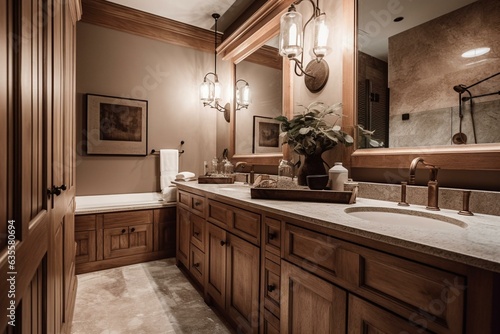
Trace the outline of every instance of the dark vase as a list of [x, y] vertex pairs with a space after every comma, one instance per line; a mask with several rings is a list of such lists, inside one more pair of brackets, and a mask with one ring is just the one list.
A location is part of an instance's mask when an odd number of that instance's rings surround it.
[[324, 163], [321, 157], [321, 153], [316, 155], [305, 155], [304, 160], [301, 165], [298, 171], [297, 178], [298, 176], [298, 185], [307, 186], [307, 182], [306, 177], [309, 175], [323, 175], [327, 174], [325, 168]]

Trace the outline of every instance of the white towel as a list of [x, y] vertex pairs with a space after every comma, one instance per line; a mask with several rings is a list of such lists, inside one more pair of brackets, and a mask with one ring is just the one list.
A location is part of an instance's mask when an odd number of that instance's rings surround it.
[[176, 179], [175, 178], [178, 173], [178, 158], [179, 154], [177, 149], [160, 149], [160, 186], [161, 190], [173, 185], [170, 183]]
[[191, 172], [185, 171], [177, 174], [175, 178], [176, 181], [188, 181], [196, 179], [195, 174]]

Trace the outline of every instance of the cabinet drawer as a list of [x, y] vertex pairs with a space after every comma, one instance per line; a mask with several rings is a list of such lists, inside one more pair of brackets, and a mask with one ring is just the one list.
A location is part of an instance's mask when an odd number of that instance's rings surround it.
[[190, 193], [183, 191], [178, 191], [178, 203], [190, 211], [203, 217], [205, 217], [206, 199], [202, 196]]
[[198, 247], [192, 246], [190, 252], [190, 271], [193, 276], [198, 282], [201, 285], [203, 285], [204, 279], [204, 274], [205, 268], [204, 266], [205, 262], [204, 260], [205, 256], [203, 252], [197, 248]]
[[110, 228], [127, 226], [134, 225], [153, 223], [153, 210], [144, 210], [142, 211], [134, 211], [113, 213], [109, 213], [103, 214], [103, 220], [104, 228]]
[[75, 231], [88, 231], [95, 230], [96, 228], [96, 215], [76, 215], [75, 218]]
[[281, 244], [281, 221], [270, 217], [264, 217], [264, 221], [263, 228], [264, 228], [263, 235], [263, 239], [265, 251], [269, 252], [275, 255], [280, 256]]
[[200, 217], [195, 215], [191, 215], [190, 220], [191, 218], [191, 228], [190, 239], [191, 243], [197, 247], [201, 250], [205, 250], [205, 229], [206, 223], [204, 219]]
[[351, 250], [350, 244], [329, 236], [301, 228], [290, 224], [286, 224], [284, 246], [284, 258], [289, 261], [314, 273], [319, 276], [336, 283], [356, 284], [359, 280], [359, 270], [360, 256]]
[[227, 205], [219, 202], [210, 200], [208, 204], [208, 220], [218, 226], [239, 236], [248, 241], [258, 245], [260, 244], [260, 229], [261, 219], [259, 214]]
[[465, 287], [466, 283], [464, 277], [376, 251], [360, 247], [359, 252], [361, 256], [359, 289], [379, 304], [395, 311], [404, 317], [419, 324], [426, 323], [425, 328], [437, 333], [461, 333], [463, 326]]
[[279, 317], [280, 313], [280, 276], [280, 266], [277, 264], [265, 258], [264, 273], [264, 284], [263, 288], [264, 294], [264, 306], [269, 310], [276, 316]]
[[276, 334], [280, 333], [280, 320], [270, 312], [269, 311], [265, 309], [264, 311], [263, 328], [263, 333], [266, 334]]

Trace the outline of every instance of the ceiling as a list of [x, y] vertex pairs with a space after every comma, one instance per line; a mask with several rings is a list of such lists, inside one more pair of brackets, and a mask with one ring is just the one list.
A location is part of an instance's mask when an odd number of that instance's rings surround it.
[[214, 28], [214, 20], [211, 14], [216, 13], [222, 15], [218, 21], [218, 31], [222, 32], [254, 2], [254, 0], [106, 0], [108, 1], [128, 7], [160, 16], [204, 29], [211, 30]]
[[[389, 37], [436, 18], [445, 14], [474, 2], [478, 0], [421, 0], [415, 1], [411, 0], [399, 1], [395, 2], [386, 0], [358, 0], [358, 9], [359, 13], [358, 22], [359, 27], [358, 29], [360, 45], [360, 50], [377, 58], [387, 61], [388, 39]], [[394, 22], [393, 19], [400, 16], [405, 18], [399, 22]]]

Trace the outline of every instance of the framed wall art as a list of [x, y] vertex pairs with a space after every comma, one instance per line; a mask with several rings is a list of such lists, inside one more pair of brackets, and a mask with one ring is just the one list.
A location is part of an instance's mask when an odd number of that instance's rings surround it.
[[144, 100], [133, 99], [100, 95], [86, 94], [87, 110], [87, 154], [114, 155], [147, 155], [147, 141], [148, 101]]
[[252, 153], [281, 153], [280, 132], [280, 122], [270, 117], [257, 116], [253, 116], [253, 148]]

